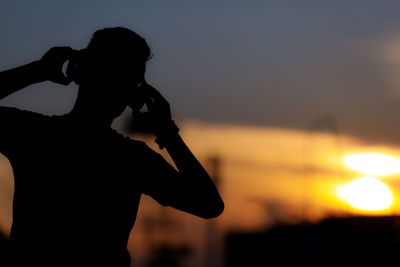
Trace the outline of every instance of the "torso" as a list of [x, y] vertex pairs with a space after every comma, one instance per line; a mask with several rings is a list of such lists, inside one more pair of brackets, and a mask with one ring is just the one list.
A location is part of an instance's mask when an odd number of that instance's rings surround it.
[[95, 262], [99, 259], [92, 258], [101, 256], [101, 262], [116, 261], [126, 262], [127, 253], [126, 246], [129, 234], [134, 224], [141, 193], [135, 175], [140, 176], [140, 172], [134, 172], [137, 164], [141, 164], [135, 158], [134, 153], [130, 154], [126, 148], [127, 144], [131, 150], [133, 146], [127, 139], [110, 129], [99, 130], [94, 132], [75, 123], [67, 116], [45, 117], [35, 128], [27, 132], [26, 139], [21, 140], [20, 145], [9, 159], [14, 171], [15, 185], [13, 220], [11, 239], [16, 247], [16, 251], [23, 251], [33, 257], [44, 258], [67, 258], [73, 260], [82, 257], [80, 262]]

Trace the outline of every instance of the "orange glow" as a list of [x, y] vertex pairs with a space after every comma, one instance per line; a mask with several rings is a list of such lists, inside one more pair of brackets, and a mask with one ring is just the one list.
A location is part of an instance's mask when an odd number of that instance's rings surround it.
[[345, 156], [343, 160], [345, 166], [350, 169], [358, 171], [367, 175], [379, 176], [390, 175], [395, 174], [400, 172], [400, 159], [396, 158], [396, 157], [385, 154], [375, 153], [360, 153], [358, 154], [354, 154]]
[[359, 178], [337, 188], [337, 193], [339, 197], [348, 203], [353, 207], [360, 210], [371, 211], [379, 211], [387, 209], [391, 207], [394, 202], [394, 198], [392, 193], [390, 189], [383, 183], [377, 179], [373, 177], [363, 177]]
[[[232, 229], [247, 230], [265, 228], [277, 222], [294, 222], [304, 220], [316, 222], [329, 216], [345, 216], [350, 212], [380, 215], [391, 214], [400, 208], [400, 197], [397, 183], [398, 177], [394, 176], [385, 180], [395, 198], [394, 204], [388, 210], [365, 211], [351, 207], [348, 201], [338, 197], [336, 189], [338, 185], [343, 185], [356, 177], [352, 171], [343, 167], [343, 155], [353, 155], [373, 151], [382, 154], [400, 156], [400, 146], [368, 146], [353, 137], [342, 135], [340, 139], [342, 147], [338, 147], [335, 137], [328, 133], [310, 133], [299, 130], [291, 130], [278, 128], [229, 125], [221, 125], [193, 122], [179, 123], [182, 137], [195, 155], [213, 176], [213, 168], [210, 168], [209, 158], [217, 156], [221, 159], [219, 188], [226, 205], [223, 215], [218, 218], [221, 229]], [[12, 169], [9, 163], [0, 157], [0, 228], [10, 229], [12, 209]], [[132, 136], [132, 138], [144, 140], [155, 150], [171, 161], [165, 149], [160, 151], [152, 136]], [[146, 199], [141, 206], [141, 213], [160, 211], [160, 206], [151, 199]], [[141, 215], [139, 214], [135, 233], [141, 232]], [[186, 220], [192, 224], [189, 215]]]

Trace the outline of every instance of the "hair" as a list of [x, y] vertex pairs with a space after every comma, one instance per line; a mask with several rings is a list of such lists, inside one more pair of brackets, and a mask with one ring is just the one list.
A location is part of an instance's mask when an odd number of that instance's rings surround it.
[[118, 58], [132, 58], [138, 62], [145, 62], [149, 60], [152, 56], [150, 48], [147, 43], [145, 39], [133, 31], [126, 28], [120, 27], [116, 27], [112, 28], [105, 28], [97, 31], [93, 34], [91, 39], [86, 49], [98, 55], [100, 54], [107, 59]]

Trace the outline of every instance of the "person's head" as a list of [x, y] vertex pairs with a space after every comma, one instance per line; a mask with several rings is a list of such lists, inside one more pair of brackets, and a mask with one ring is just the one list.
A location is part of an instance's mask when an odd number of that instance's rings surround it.
[[80, 104], [86, 104], [92, 108], [97, 109], [95, 113], [109, 120], [113, 119], [120, 115], [125, 108], [127, 104], [134, 100], [137, 90], [138, 85], [144, 80], [146, 61], [150, 59], [151, 55], [150, 49], [143, 37], [128, 29], [120, 27], [115, 28], [106, 28], [95, 32], [86, 49], [79, 51], [79, 72], [74, 80], [80, 84], [78, 99], [79, 98]]

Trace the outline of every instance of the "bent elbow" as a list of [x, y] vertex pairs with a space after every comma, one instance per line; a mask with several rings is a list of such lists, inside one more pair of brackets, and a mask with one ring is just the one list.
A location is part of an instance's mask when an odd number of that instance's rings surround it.
[[210, 219], [215, 218], [219, 216], [223, 213], [225, 206], [225, 205], [222, 199], [220, 197], [218, 200], [209, 207], [206, 213], [201, 216], [202, 218], [206, 219]]

